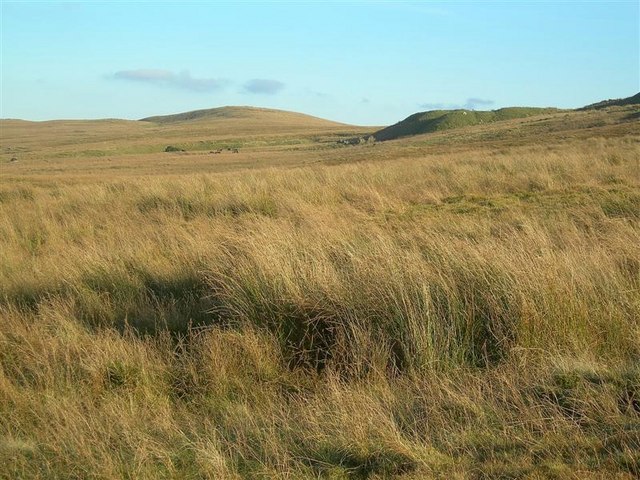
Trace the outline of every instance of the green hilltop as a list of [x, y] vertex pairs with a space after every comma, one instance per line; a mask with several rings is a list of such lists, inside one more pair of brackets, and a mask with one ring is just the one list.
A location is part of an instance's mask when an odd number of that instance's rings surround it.
[[[430, 133], [439, 131], [521, 118], [544, 114], [556, 113], [563, 110], [554, 108], [518, 107], [510, 107], [489, 111], [479, 111], [462, 109], [446, 110], [435, 110], [416, 113], [395, 124], [375, 132], [372, 136], [377, 141], [384, 141], [409, 136]], [[634, 105], [640, 104], [640, 92], [632, 96], [620, 99], [606, 100], [577, 109], [578, 111], [583, 110], [601, 109], [610, 107]]]
[[583, 110], [600, 109], [615, 106], [619, 106], [636, 105], [640, 104], [640, 92], [632, 96], [619, 99], [612, 99], [606, 100], [585, 106], [579, 110]]
[[554, 113], [560, 111], [555, 108], [511, 107], [490, 111], [480, 111], [460, 109], [452, 110], [436, 110], [416, 113], [397, 123], [374, 133], [373, 136], [378, 142], [408, 136], [429, 133], [438, 131], [520, 118], [549, 113]]

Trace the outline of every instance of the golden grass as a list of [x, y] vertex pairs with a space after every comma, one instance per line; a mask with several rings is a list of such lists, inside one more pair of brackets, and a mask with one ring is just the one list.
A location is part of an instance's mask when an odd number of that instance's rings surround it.
[[[484, 127], [449, 134], [450, 143], [465, 134], [470, 144], [451, 143], [427, 152], [418, 138], [396, 143], [339, 149], [311, 142], [294, 168], [257, 168], [240, 162], [228, 171], [179, 175], [170, 167], [144, 177], [135, 171], [100, 178], [85, 158], [85, 171], [60, 181], [35, 160], [31, 170], [7, 172], [0, 193], [0, 473], [7, 478], [630, 478], [640, 475], [640, 187], [638, 128], [622, 123], [602, 126], [589, 134], [542, 143], [537, 130], [529, 142], [487, 141]], [[283, 144], [274, 149], [293, 159], [296, 153]]]
[[[66, 181], [72, 176], [95, 176], [176, 174], [226, 171], [241, 168], [298, 165], [319, 160], [316, 150], [334, 150], [336, 138], [351, 137], [372, 132], [375, 128], [349, 126], [290, 112], [242, 107], [226, 107], [219, 110], [218, 115], [206, 118], [161, 124], [144, 121], [104, 120], [70, 120], [39, 122], [29, 122], [18, 120], [0, 120], [0, 175], [13, 178], [27, 176], [31, 179], [35, 176], [56, 177], [56, 181]], [[174, 146], [186, 152], [164, 153], [166, 146]], [[240, 149], [240, 155], [226, 151], [227, 147]], [[224, 155], [214, 155], [209, 152], [225, 148]]]

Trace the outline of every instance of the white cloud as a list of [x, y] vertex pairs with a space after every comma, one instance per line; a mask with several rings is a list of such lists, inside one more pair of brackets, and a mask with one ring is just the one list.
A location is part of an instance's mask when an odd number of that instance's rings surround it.
[[272, 95], [277, 93], [284, 88], [285, 84], [277, 80], [263, 79], [253, 79], [246, 82], [243, 87], [243, 90], [248, 93], [259, 94], [265, 94]]
[[198, 78], [192, 77], [188, 71], [184, 71], [177, 73], [168, 70], [156, 69], [136, 69], [119, 71], [113, 74], [113, 78], [123, 80], [152, 84], [160, 86], [178, 88], [198, 92], [209, 92], [221, 89], [229, 83], [225, 79], [205, 78]]

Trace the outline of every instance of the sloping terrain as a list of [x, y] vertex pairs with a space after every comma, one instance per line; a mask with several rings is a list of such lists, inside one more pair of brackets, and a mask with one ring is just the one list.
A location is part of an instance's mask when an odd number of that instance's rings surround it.
[[[306, 126], [274, 127], [273, 123], [262, 131], [259, 121], [242, 118], [186, 121], [160, 124], [143, 121], [111, 120], [30, 122], [14, 120], [0, 120], [0, 178], [33, 175], [64, 177], [66, 182], [76, 175], [86, 177], [103, 176], [205, 173], [316, 164], [329, 165], [367, 161], [385, 161], [396, 158], [409, 158], [462, 151], [502, 148], [542, 143], [546, 144], [598, 137], [611, 138], [637, 134], [640, 130], [640, 106], [583, 110], [553, 110], [545, 114], [446, 129], [404, 137], [395, 141], [344, 145], [344, 139], [367, 138], [376, 128], [342, 125], [320, 127]], [[165, 153], [166, 146], [173, 146], [183, 151]], [[228, 148], [240, 150], [234, 155]], [[221, 149], [219, 156], [211, 153]]]
[[[238, 155], [196, 153], [47, 158], [47, 137], [31, 139], [32, 157], [0, 165], [0, 478], [417, 480], [431, 478], [631, 479], [640, 477], [640, 187], [638, 174], [638, 123], [624, 120], [634, 107], [547, 115], [443, 131], [392, 142], [345, 146], [311, 140], [307, 136], [284, 136], [277, 145], [243, 147]], [[273, 168], [283, 158], [299, 168]], [[307, 137], [309, 143], [290, 146], [285, 143]], [[163, 128], [146, 123], [151, 136]]]
[[[393, 141], [345, 145], [343, 135], [366, 134], [356, 127], [305, 127], [298, 131], [260, 130], [259, 121], [233, 118], [154, 122], [2, 122], [0, 144], [0, 478], [133, 478], [411, 480], [430, 478], [640, 478], [640, 407], [640, 187], [637, 162], [640, 143], [639, 106], [553, 113], [440, 130]], [[224, 146], [239, 146], [239, 153], [209, 151]], [[164, 154], [168, 142], [186, 151]]]
[[617, 106], [637, 105], [640, 104], [640, 92], [629, 97], [618, 99], [611, 99], [602, 101], [592, 104], [586, 106], [582, 108], [582, 110], [595, 109], [600, 109], [608, 107]]
[[[436, 110], [416, 113], [397, 123], [382, 129], [373, 134], [373, 138], [377, 141], [385, 141], [405, 137], [462, 128], [477, 125], [484, 125], [502, 121], [519, 119], [542, 115], [562, 113], [566, 114], [574, 112], [593, 110], [600, 110], [610, 107], [619, 107], [640, 105], [640, 93], [630, 97], [619, 99], [601, 101], [575, 110], [563, 110], [555, 108], [512, 107], [489, 111], [479, 111], [462, 109], [450, 110]], [[637, 115], [632, 118], [637, 120]]]
[[[111, 171], [121, 169], [140, 172], [141, 161], [156, 172], [164, 162], [174, 161], [189, 169], [219, 169], [219, 166], [241, 163], [254, 165], [258, 162], [275, 166], [283, 163], [283, 158], [272, 156], [269, 152], [274, 149], [316, 149], [340, 138], [371, 133], [375, 128], [356, 127], [297, 113], [249, 107], [223, 107], [223, 108], [159, 117], [151, 117], [143, 121], [117, 120], [63, 120], [36, 122], [17, 120], [0, 120], [0, 164], [11, 164], [10, 173], [43, 167], [50, 172], [69, 173], [69, 167], [88, 174], [94, 167]], [[224, 149], [225, 155], [218, 155], [213, 163], [209, 153]], [[228, 149], [240, 149], [240, 155], [230, 157]], [[175, 147], [176, 153], [164, 153], [168, 146]], [[203, 166], [193, 161], [200, 154]], [[253, 153], [258, 151], [260, 155], [256, 157]], [[184, 160], [188, 156], [191, 162]]]
[[557, 113], [559, 109], [551, 108], [513, 107], [490, 111], [478, 111], [461, 109], [453, 110], [438, 110], [416, 113], [397, 123], [372, 134], [376, 141], [384, 141], [409, 136], [434, 132], [445, 130], [520, 118], [549, 113]]
[[247, 124], [258, 122], [265, 130], [271, 127], [284, 127], [282, 126], [301, 128], [305, 127], [310, 128], [343, 126], [343, 124], [300, 113], [271, 109], [246, 106], [226, 106], [224, 107], [198, 110], [174, 114], [148, 117], [139, 120], [143, 122], [151, 122], [159, 124], [169, 124], [183, 122], [236, 122]]

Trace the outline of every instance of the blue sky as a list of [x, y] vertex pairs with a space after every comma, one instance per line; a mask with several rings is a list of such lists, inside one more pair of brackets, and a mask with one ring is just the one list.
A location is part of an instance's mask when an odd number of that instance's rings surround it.
[[600, 2], [506, 2], [268, 2], [35, 2], [2, 0], [1, 117], [37, 120], [64, 118], [134, 118], [228, 105], [252, 105], [297, 111], [348, 123], [376, 126], [393, 123], [416, 111], [455, 107], [491, 109], [514, 105], [576, 107], [603, 99], [629, 96], [640, 91], [640, 1]]

